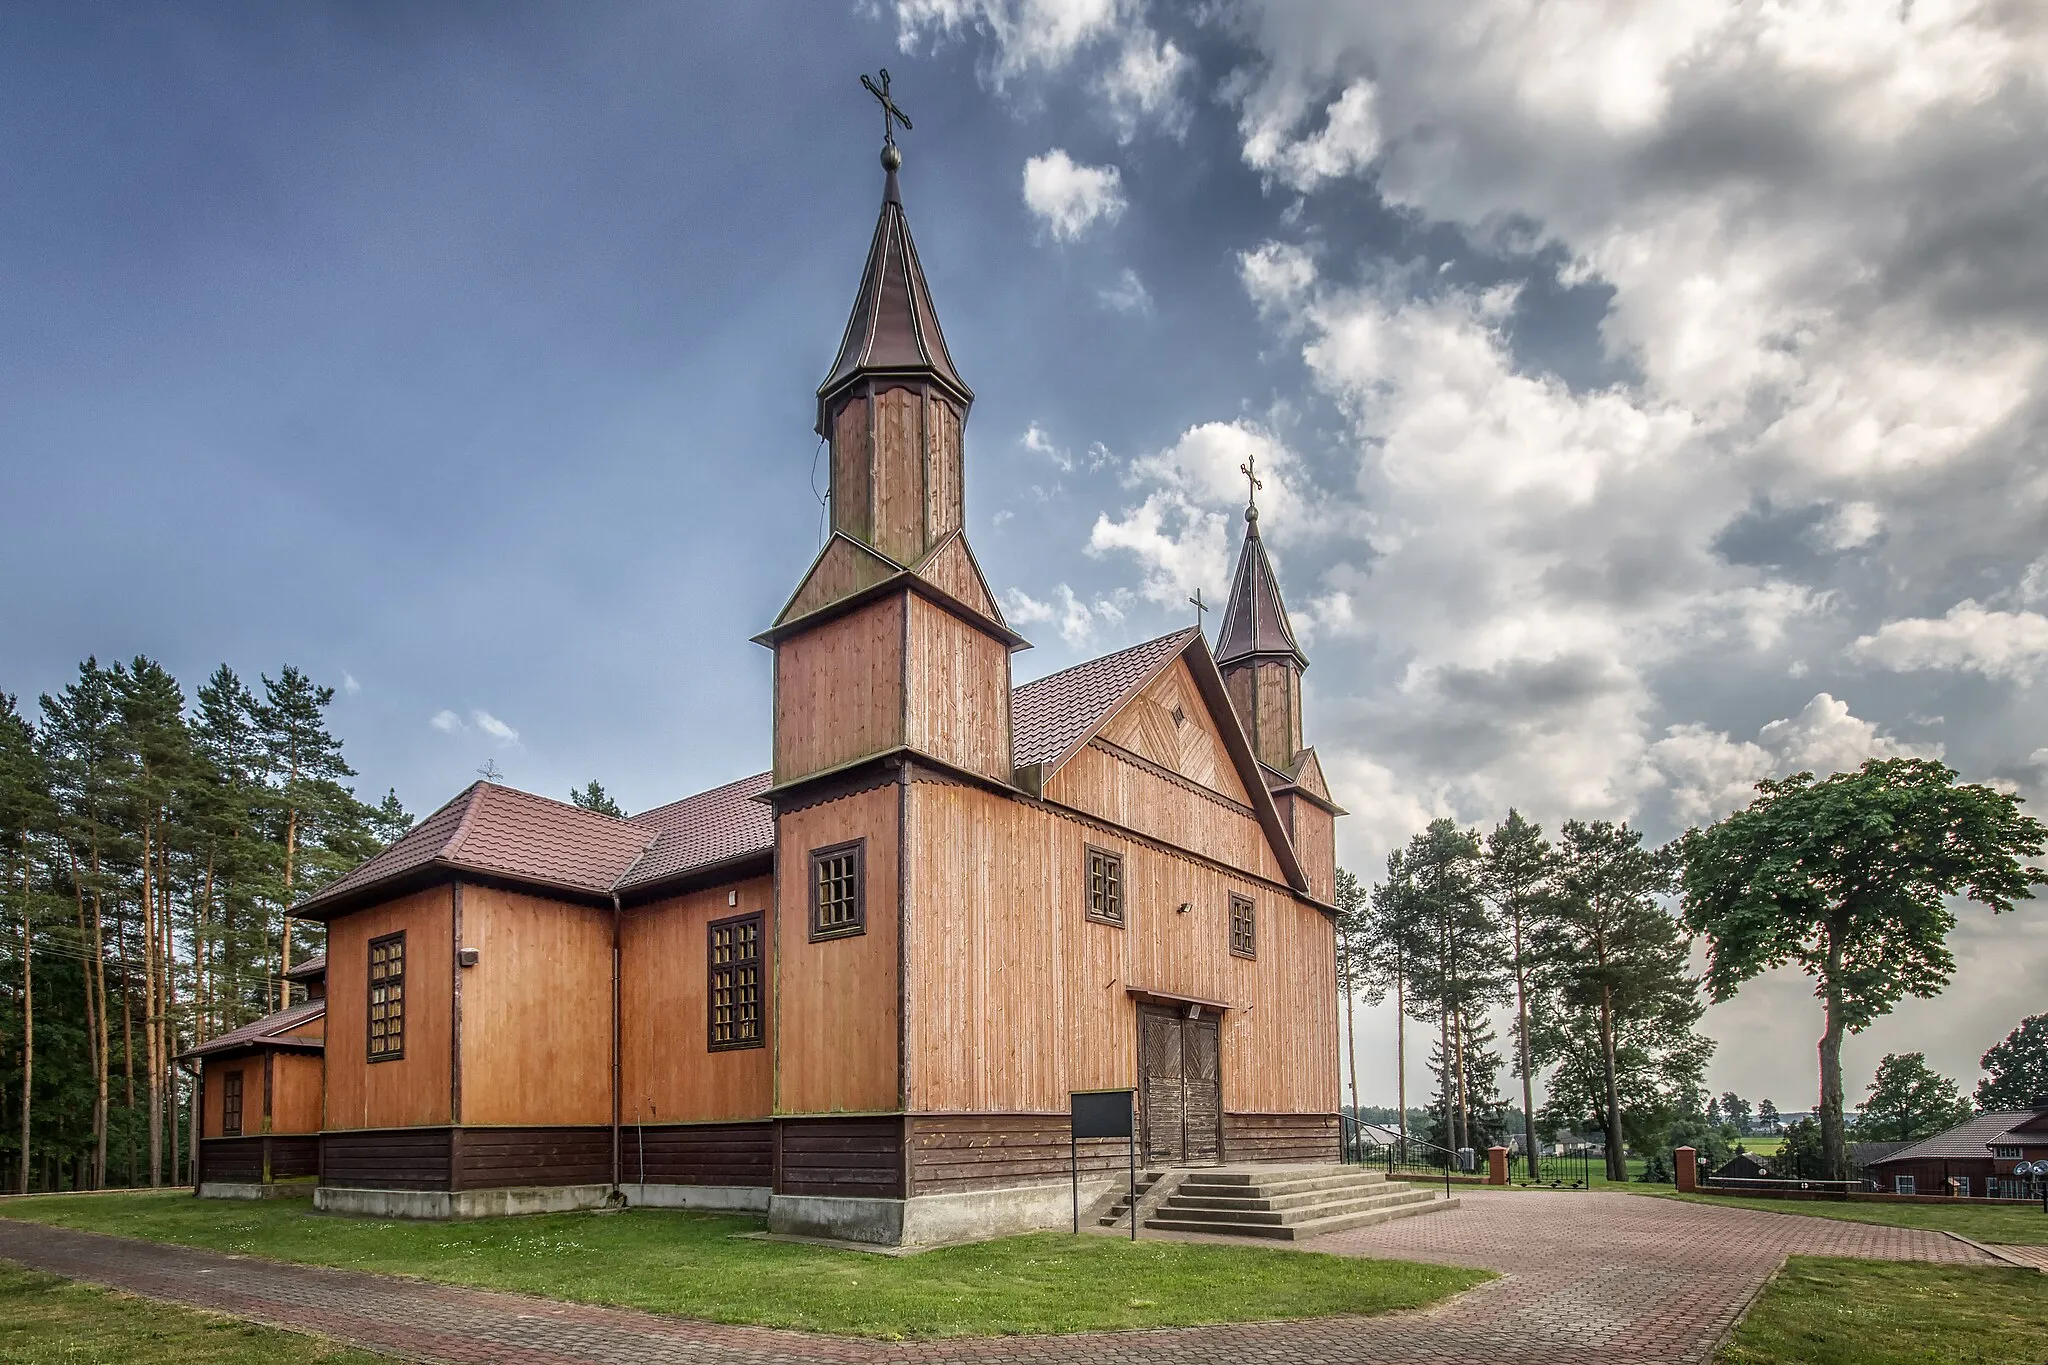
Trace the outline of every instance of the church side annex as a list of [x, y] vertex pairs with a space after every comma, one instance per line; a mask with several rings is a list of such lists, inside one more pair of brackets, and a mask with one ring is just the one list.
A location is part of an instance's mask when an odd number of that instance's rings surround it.
[[[316, 1198], [322, 1208], [390, 1216], [458, 1217], [623, 1203], [762, 1211], [777, 1231], [913, 1244], [1065, 1224], [1070, 1092], [1135, 1086], [1145, 1162], [1334, 1161], [1338, 1147], [1334, 804], [1304, 730], [1298, 646], [1252, 508], [1214, 654], [1199, 629], [1182, 630], [1013, 688], [1010, 656], [1022, 647], [977, 564], [964, 528], [964, 431], [974, 397], [951, 357], [909, 230], [891, 137], [880, 212], [845, 334], [817, 398], [817, 431], [829, 443], [831, 536], [759, 640], [775, 654], [771, 769], [624, 820], [479, 781], [297, 911], [327, 925], [325, 1059]], [[1122, 1179], [1121, 1142], [1082, 1155], [1094, 1190]]]

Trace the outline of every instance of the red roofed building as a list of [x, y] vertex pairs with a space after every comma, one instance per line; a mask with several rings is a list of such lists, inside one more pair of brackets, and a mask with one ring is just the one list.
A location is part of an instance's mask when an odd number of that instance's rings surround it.
[[[298, 909], [328, 927], [321, 1206], [380, 1214], [446, 1216], [617, 1203], [761, 1209], [776, 1229], [907, 1243], [1063, 1223], [1068, 1215], [1069, 1103], [1074, 1091], [1131, 1088], [1140, 1094], [1142, 1160], [1158, 1164], [1333, 1160], [1338, 1152], [1334, 803], [1303, 729], [1300, 651], [1258, 531], [1255, 507], [1216, 654], [1189, 628], [1013, 688], [1010, 657], [1026, 643], [1006, 622], [965, 537], [963, 430], [974, 395], [954, 369], [903, 212], [891, 147], [881, 213], [842, 345], [817, 396], [818, 429], [830, 445], [831, 537], [759, 642], [775, 654], [770, 770], [624, 820], [481, 781]], [[1091, 1187], [1122, 1173], [1121, 1143], [1085, 1156]]]

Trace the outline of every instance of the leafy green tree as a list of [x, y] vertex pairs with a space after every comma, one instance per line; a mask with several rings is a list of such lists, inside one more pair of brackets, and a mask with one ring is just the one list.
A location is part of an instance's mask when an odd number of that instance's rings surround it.
[[1784, 1127], [1784, 1139], [1777, 1158], [1772, 1164], [1773, 1174], [1785, 1178], [1826, 1179], [1827, 1160], [1822, 1129], [1815, 1119], [1806, 1116]]
[[1516, 1012], [1515, 1037], [1515, 1069], [1521, 1081], [1525, 1151], [1534, 1156], [1538, 1151], [1533, 1089], [1534, 1056], [1531, 1035], [1531, 973], [1535, 923], [1550, 886], [1551, 850], [1540, 829], [1511, 807], [1505, 819], [1488, 834], [1480, 876], [1483, 893], [1507, 927]]
[[2020, 812], [2020, 799], [1980, 785], [1957, 785], [1955, 772], [1933, 759], [1871, 759], [1859, 771], [1816, 781], [1810, 772], [1760, 784], [1751, 806], [1683, 839], [1686, 923], [1711, 944], [1706, 982], [1715, 1001], [1731, 997], [1743, 983], [1771, 968], [1793, 964], [1813, 978], [1826, 1015], [1819, 1051], [1820, 1120], [1828, 1179], [1848, 1177], [1840, 1048], [1845, 1034], [1859, 1032], [1907, 996], [1932, 997], [1946, 985], [1954, 965], [1945, 941], [1956, 920], [1946, 901], [1961, 893], [1999, 913], [2010, 910], [2048, 875], [2020, 859], [2041, 854], [2048, 829]]
[[1367, 891], [1354, 874], [1340, 866], [1336, 869], [1335, 886], [1338, 988], [1344, 1009], [1345, 1040], [1351, 1111], [1355, 1118], [1359, 1107], [1355, 1017], [1355, 1001], [1363, 973], [1361, 954], [1371, 910]]
[[2039, 1014], [2023, 1020], [2005, 1039], [1982, 1054], [1981, 1065], [1990, 1074], [1978, 1081], [1974, 1097], [1978, 1109], [1985, 1111], [2026, 1109], [2048, 1097], [2048, 1014]]
[[1764, 1099], [1758, 1103], [1756, 1120], [1758, 1129], [1765, 1134], [1777, 1134], [1781, 1127], [1779, 1109], [1772, 1100]]
[[579, 808], [620, 819], [626, 818], [627, 813], [609, 794], [596, 779], [592, 779], [582, 789], [571, 789], [570, 800]]
[[1722, 1121], [1733, 1127], [1738, 1136], [1747, 1136], [1752, 1130], [1752, 1105], [1733, 1091], [1723, 1093], [1718, 1104]]
[[1924, 1053], [1886, 1054], [1877, 1068], [1857, 1124], [1858, 1135], [1877, 1141], [1912, 1141], [1945, 1131], [1966, 1119], [1972, 1110], [1954, 1081], [1928, 1068]]
[[[1606, 1134], [1608, 1179], [1626, 1179], [1623, 1076], [1634, 1069], [1646, 1082], [1639, 1106], [1664, 1086], [1648, 1084], [1650, 1078], [1684, 1074], [1687, 1094], [1696, 1084], [1704, 1041], [1692, 1031], [1704, 1008], [1688, 967], [1689, 943], [1658, 898], [1673, 888], [1675, 869], [1671, 850], [1643, 848], [1641, 832], [1623, 823], [1567, 821], [1561, 829], [1550, 884], [1535, 933], [1536, 972], [1557, 1019], [1550, 1036], [1552, 1058], [1583, 1057], [1583, 1043], [1589, 1033], [1598, 1046], [1603, 1095], [1597, 1111]], [[1625, 1067], [1624, 1049], [1641, 1057]]]

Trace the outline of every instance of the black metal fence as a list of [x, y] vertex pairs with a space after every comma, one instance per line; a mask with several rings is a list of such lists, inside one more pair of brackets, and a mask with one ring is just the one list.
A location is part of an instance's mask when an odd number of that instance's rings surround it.
[[[1591, 1147], [1583, 1144], [1568, 1149], [1544, 1153], [1511, 1152], [1507, 1160], [1510, 1184], [1562, 1189], [1587, 1189], [1591, 1187], [1595, 1159]], [[1604, 1155], [1599, 1162], [1604, 1171]]]

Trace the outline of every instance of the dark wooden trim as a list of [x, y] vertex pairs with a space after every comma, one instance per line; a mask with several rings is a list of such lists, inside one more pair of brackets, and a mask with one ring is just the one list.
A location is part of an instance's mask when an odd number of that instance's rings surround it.
[[1223, 1115], [1223, 1156], [1227, 1162], [1310, 1162], [1335, 1161], [1339, 1154], [1339, 1121], [1334, 1114], [1310, 1113], [1255, 1113], [1226, 1111]]
[[653, 902], [724, 884], [750, 880], [771, 874], [774, 862], [773, 848], [691, 868], [660, 879], [637, 883], [619, 892], [622, 908], [630, 910], [643, 907]]
[[453, 1188], [453, 1127], [447, 1126], [412, 1128], [330, 1131], [320, 1134], [322, 1182], [329, 1187], [444, 1191]]
[[625, 1152], [621, 1180], [630, 1175], [633, 1183], [770, 1188], [773, 1184], [775, 1128], [769, 1119], [751, 1122], [630, 1125], [623, 1134]]
[[[706, 1031], [707, 1049], [713, 1053], [766, 1047], [767, 1022], [765, 1010], [758, 1007], [764, 1002], [757, 999], [754, 1037], [722, 1042], [717, 1039], [717, 978], [720, 968], [715, 959], [717, 931], [751, 921], [756, 924], [754, 966], [757, 995], [765, 994], [767, 949], [765, 914], [758, 910], [709, 921], [706, 927]], [[731, 965], [737, 967], [746, 964], [736, 962]]]
[[866, 756], [820, 773], [809, 775], [763, 793], [755, 799], [767, 801], [779, 813], [793, 813], [891, 785], [898, 779], [893, 759], [906, 750], [898, 746], [877, 754]]
[[[1232, 891], [1228, 896], [1230, 955], [1245, 960], [1257, 960], [1257, 905], [1254, 898]], [[1244, 934], [1239, 934], [1239, 918], [1241, 910], [1244, 918]]]
[[[914, 592], [954, 617], [973, 626], [1014, 652], [1032, 647], [1026, 638], [975, 609], [906, 567], [868, 587], [849, 594], [791, 620], [773, 626], [750, 638], [755, 643], [772, 648], [783, 640], [851, 612], [870, 603], [899, 593]], [[870, 541], [862, 540], [863, 548], [876, 549]], [[885, 553], [875, 550], [877, 556], [894, 563]]]
[[266, 1050], [263, 1057], [263, 1131], [269, 1131], [273, 1115], [274, 1053]]
[[[868, 881], [865, 871], [865, 855], [866, 837], [810, 850], [806, 856], [807, 880], [807, 928], [811, 942], [864, 935], [866, 931], [866, 904]], [[821, 926], [820, 919], [823, 907], [819, 894], [817, 868], [823, 860], [850, 855], [853, 861], [853, 919], [846, 923], [829, 927]]]
[[1083, 1175], [1115, 1174], [1121, 1182], [1129, 1158], [1125, 1139], [1087, 1139], [1073, 1149], [1069, 1114], [999, 1113], [911, 1115], [906, 1125], [906, 1144], [909, 1154], [908, 1193], [912, 1196], [994, 1188], [1067, 1179], [1076, 1154]]
[[452, 886], [451, 906], [452, 966], [450, 1056], [450, 1122], [458, 1125], [462, 1119], [462, 1076], [463, 974], [462, 955], [464, 926], [463, 883], [458, 880]]
[[[245, 1137], [245, 1119], [246, 1089], [244, 1073], [241, 1067], [221, 1073], [223, 1121], [223, 1137]], [[228, 1120], [228, 1101], [233, 1098], [233, 1121], [231, 1129]]]
[[[1082, 881], [1082, 890], [1084, 917], [1088, 921], [1122, 929], [1128, 922], [1129, 893], [1128, 865], [1123, 852], [1084, 842], [1084, 875]], [[1099, 857], [1115, 865], [1117, 890], [1115, 913], [1101, 912], [1095, 908], [1092, 884], [1094, 872], [1092, 862]]]
[[903, 1115], [775, 1119], [777, 1158], [774, 1189], [779, 1194], [839, 1197], [903, 1198], [905, 1186]]
[[[409, 956], [405, 948], [406, 930], [400, 930], [368, 940], [366, 945], [365, 1014], [365, 1036], [366, 1058], [370, 1064], [404, 1059], [405, 1024], [411, 1001], [402, 988], [399, 1013], [399, 1047], [395, 1050], [388, 1049], [381, 1054], [372, 1050], [371, 1015], [376, 984], [369, 969], [373, 963], [376, 947], [398, 941], [400, 966], [399, 983], [403, 989], [410, 970]], [[386, 1040], [390, 1037], [388, 1002], [387, 997]]]
[[[909, 1073], [911, 1054], [908, 1038], [910, 1014], [909, 984], [911, 959], [909, 870], [911, 761], [906, 757], [899, 768], [896, 884], [899, 940], [897, 1037], [899, 1106], [907, 1109], [911, 1092]], [[921, 401], [920, 420], [924, 420], [925, 407]], [[926, 500], [928, 521], [929, 496]], [[906, 624], [906, 659], [908, 641]]]

